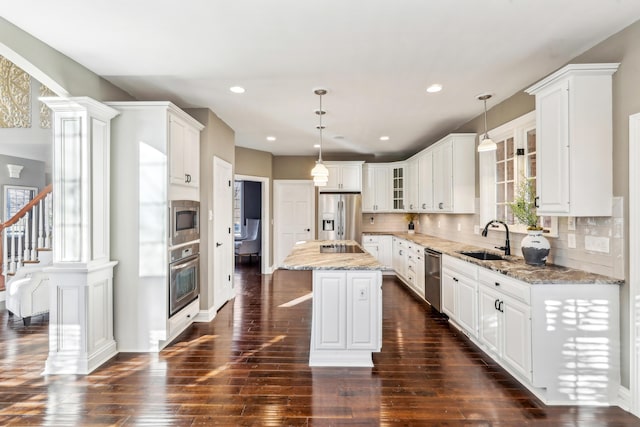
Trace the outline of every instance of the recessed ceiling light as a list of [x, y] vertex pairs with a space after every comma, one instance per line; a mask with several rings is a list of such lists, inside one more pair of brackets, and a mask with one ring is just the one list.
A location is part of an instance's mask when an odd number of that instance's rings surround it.
[[335, 135], [333, 138], [337, 140], [340, 140], [345, 138], [344, 136], [340, 135]]
[[274, 136], [267, 136], [266, 139], [268, 141], [272, 141], [270, 142], [276, 141], [276, 137]]
[[320, 144], [314, 144], [313, 147], [316, 148], [320, 148]]
[[441, 84], [432, 84], [425, 90], [429, 93], [436, 93], [441, 91], [443, 87], [442, 86]]
[[237, 94], [241, 94], [245, 92], [245, 89], [242, 87], [238, 86], [234, 86], [229, 88], [230, 91]]
[[388, 136], [381, 136], [379, 139], [382, 141], [387, 141], [391, 138]]

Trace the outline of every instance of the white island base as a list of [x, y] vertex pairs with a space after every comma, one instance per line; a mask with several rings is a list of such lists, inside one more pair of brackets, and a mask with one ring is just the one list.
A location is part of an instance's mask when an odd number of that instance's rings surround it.
[[342, 367], [373, 367], [372, 353], [380, 351], [382, 343], [382, 275], [380, 270], [313, 270], [313, 306], [309, 366]]

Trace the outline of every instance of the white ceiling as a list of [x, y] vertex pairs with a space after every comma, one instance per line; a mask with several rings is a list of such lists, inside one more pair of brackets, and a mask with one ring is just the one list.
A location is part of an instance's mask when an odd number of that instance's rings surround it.
[[[640, 19], [640, 0], [326, 0], [320, 3], [302, 0], [116, 0], [102, 1], [68, 0], [49, 1], [27, 0], [0, 1], [1, 16], [142, 100], [170, 100], [183, 107], [208, 107], [236, 131], [236, 145], [272, 152], [276, 155], [308, 155], [318, 153], [312, 146], [318, 142], [315, 88], [322, 87], [329, 91], [323, 98], [325, 132], [324, 153], [359, 153], [387, 157], [404, 157], [433, 142], [437, 138], [482, 113], [482, 102], [475, 98], [483, 92], [493, 93], [489, 108], [545, 76], [604, 39]], [[432, 83], [442, 83], [444, 91], [430, 95], [424, 90]], [[228, 88], [237, 84], [247, 89], [242, 95], [232, 94]], [[265, 140], [269, 134], [278, 138], [274, 143]], [[379, 141], [380, 135], [389, 135], [390, 141]]]

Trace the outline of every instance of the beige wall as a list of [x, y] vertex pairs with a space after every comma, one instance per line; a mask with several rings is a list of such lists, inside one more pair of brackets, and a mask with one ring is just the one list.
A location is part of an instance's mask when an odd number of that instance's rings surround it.
[[[200, 144], [200, 175], [201, 241], [200, 245], [201, 263], [200, 279], [201, 289], [200, 310], [208, 310], [214, 306], [213, 282], [214, 278], [211, 268], [213, 261], [213, 254], [210, 247], [213, 241], [213, 225], [208, 219], [208, 213], [214, 209], [213, 197], [213, 157], [217, 156], [233, 165], [235, 160], [235, 134], [233, 130], [210, 110], [205, 108], [199, 109], [186, 109], [185, 111], [206, 127], [201, 131]], [[231, 203], [228, 208], [232, 211], [233, 207]]]
[[273, 156], [273, 179], [294, 180], [308, 180], [312, 179], [310, 172], [315, 165], [317, 157], [307, 156]]
[[56, 86], [47, 80], [51, 79], [63, 88], [72, 96], [88, 96], [100, 101], [121, 101], [134, 100], [132, 96], [61, 53], [57, 51], [0, 17], [0, 54], [14, 61], [17, 65], [22, 66], [10, 56], [12, 52], [18, 55], [41, 71], [44, 77], [30, 73], [37, 79], [56, 92]]

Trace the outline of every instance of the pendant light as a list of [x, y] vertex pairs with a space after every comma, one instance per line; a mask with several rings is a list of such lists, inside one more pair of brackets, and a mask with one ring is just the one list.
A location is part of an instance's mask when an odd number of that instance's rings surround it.
[[486, 101], [493, 96], [490, 94], [483, 94], [478, 96], [478, 100], [482, 100], [484, 103], [484, 115], [485, 133], [480, 143], [477, 148], [477, 151], [479, 152], [496, 151], [497, 147], [496, 143], [490, 139], [488, 135], [487, 120], [487, 112]]
[[311, 171], [311, 177], [313, 175], [314, 185], [318, 187], [326, 186], [328, 181], [329, 172], [322, 160], [322, 134], [324, 127], [322, 124], [322, 117], [326, 112], [322, 108], [322, 96], [328, 92], [324, 89], [317, 89], [313, 92], [319, 96], [319, 109], [315, 112], [319, 117], [319, 124], [318, 126], [320, 139], [319, 144], [319, 157], [314, 168]]

